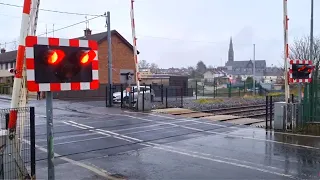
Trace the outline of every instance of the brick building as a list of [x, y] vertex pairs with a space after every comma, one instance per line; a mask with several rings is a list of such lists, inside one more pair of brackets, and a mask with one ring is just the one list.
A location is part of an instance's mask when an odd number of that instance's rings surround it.
[[[106, 94], [106, 88], [108, 81], [108, 51], [107, 32], [98, 33], [96, 34], [91, 34], [91, 29], [84, 29], [84, 36], [75, 39], [90, 40], [94, 40], [98, 42], [99, 75], [100, 87], [98, 90], [92, 91], [82, 91], [64, 92], [54, 93], [54, 98], [61, 99], [66, 99], [70, 98], [74, 99], [81, 98], [81, 99], [86, 98], [104, 98]], [[133, 52], [133, 47], [120, 33], [115, 30], [111, 30], [112, 57], [112, 61], [113, 67], [112, 78], [113, 84], [117, 84], [124, 83], [123, 80], [125, 77], [120, 73], [127, 72], [135, 72], [135, 66]]]
[[[106, 93], [105, 88], [108, 81], [108, 51], [107, 32], [92, 34], [90, 29], [84, 29], [84, 36], [75, 39], [94, 40], [98, 42], [99, 75], [100, 89], [93, 91], [77, 91], [69, 92], [65, 91], [54, 93], [54, 98], [62, 99], [69, 98], [104, 98]], [[113, 65], [112, 80], [114, 84], [118, 84], [123, 83], [122, 81], [124, 77], [120, 74], [126, 71], [135, 72], [135, 66], [133, 52], [133, 48], [132, 44], [127, 41], [120, 33], [115, 30], [111, 30], [112, 48], [112, 61]], [[16, 52], [18, 51], [13, 51], [7, 52], [3, 51], [0, 55], [0, 67], [3, 69], [11, 68], [15, 62]]]
[[[113, 83], [118, 84], [122, 82], [120, 76], [121, 70], [128, 70], [135, 71], [135, 68], [133, 52], [133, 46], [120, 34], [115, 30], [111, 30], [112, 46], [112, 55], [113, 71], [112, 75], [113, 79], [112, 78]], [[85, 36], [78, 38], [85, 40], [94, 40], [98, 42], [99, 46], [98, 53], [99, 51], [99, 79], [101, 84], [104, 84], [108, 83], [108, 51], [107, 32], [104, 32], [96, 34], [91, 34], [91, 29], [87, 29], [83, 31], [85, 32]]]

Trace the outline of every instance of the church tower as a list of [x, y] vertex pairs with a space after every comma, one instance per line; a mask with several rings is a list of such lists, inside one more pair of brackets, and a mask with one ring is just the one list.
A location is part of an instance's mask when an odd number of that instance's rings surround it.
[[228, 62], [233, 62], [234, 60], [234, 54], [233, 45], [232, 38], [231, 36], [230, 41], [228, 55]]

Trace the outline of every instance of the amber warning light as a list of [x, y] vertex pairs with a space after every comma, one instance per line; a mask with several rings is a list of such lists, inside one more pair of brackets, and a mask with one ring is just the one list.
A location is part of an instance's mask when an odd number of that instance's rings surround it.
[[96, 53], [92, 50], [88, 50], [90, 51], [81, 51], [80, 58], [80, 63], [82, 64], [86, 64], [91, 62], [96, 57]]
[[53, 65], [56, 64], [57, 64], [64, 58], [65, 54], [62, 50], [49, 50], [47, 53], [47, 61], [48, 63]]

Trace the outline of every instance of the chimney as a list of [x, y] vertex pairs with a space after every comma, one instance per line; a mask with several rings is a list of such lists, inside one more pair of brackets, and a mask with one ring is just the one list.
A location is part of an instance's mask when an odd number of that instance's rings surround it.
[[87, 27], [84, 31], [84, 36], [90, 36], [91, 34], [91, 30], [88, 28]]
[[5, 48], [1, 48], [0, 52], [1, 50], [1, 54], [6, 52], [6, 49]]

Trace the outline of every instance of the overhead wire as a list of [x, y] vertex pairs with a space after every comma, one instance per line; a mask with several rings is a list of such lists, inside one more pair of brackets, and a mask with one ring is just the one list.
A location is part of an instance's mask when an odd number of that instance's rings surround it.
[[64, 27], [60, 28], [47, 32], [37, 35], [40, 36], [47, 34], [45, 33], [50, 33], [58, 31], [72, 27], [79, 24], [84, 23], [90, 20], [92, 20], [103, 16], [97, 16], [83, 21], [81, 21], [77, 23], [72, 24]]
[[[85, 13], [70, 12], [64, 11], [53, 10], [40, 8], [39, 9], [39, 10], [44, 11], [56, 13], [66, 14], [75, 15], [90, 16], [100, 16], [100, 17], [104, 15], [91, 14]], [[0, 5], [15, 7], [24, 7], [20, 5], [11, 4], [7, 3], [4, 3], [0, 2]]]
[[[90, 18], [86, 20], [81, 21], [67, 26], [60, 28], [50, 31], [39, 34], [37, 35], [40, 36], [45, 35], [45, 34], [59, 31], [65, 29], [75, 26], [79, 24], [84, 23], [91, 20], [101, 17], [102, 17], [106, 16], [104, 15], [105, 14], [101, 15]], [[15, 43], [18, 41], [12, 41], [10, 42], [0, 43], [1, 45], [4, 44], [2, 45], [6, 44], [4, 45]]]

